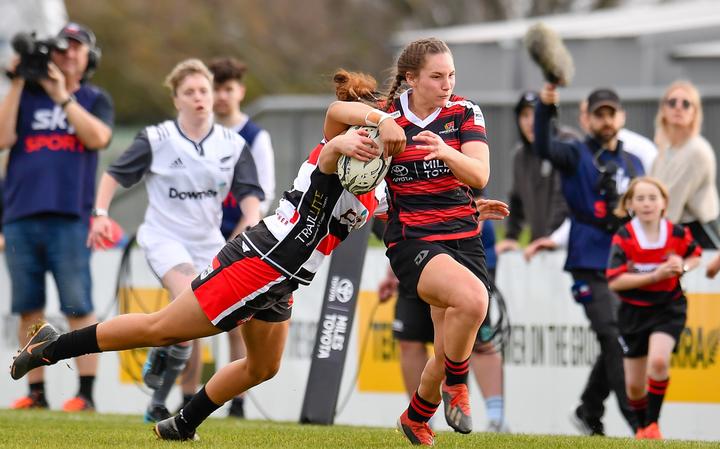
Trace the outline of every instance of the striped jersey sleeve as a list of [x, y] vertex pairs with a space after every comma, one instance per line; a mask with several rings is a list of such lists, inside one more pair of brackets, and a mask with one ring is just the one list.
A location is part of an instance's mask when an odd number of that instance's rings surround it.
[[626, 234], [625, 228], [622, 228], [613, 236], [606, 275], [609, 281], [628, 271], [627, 266], [628, 259], [624, 245], [624, 240], [620, 233]]

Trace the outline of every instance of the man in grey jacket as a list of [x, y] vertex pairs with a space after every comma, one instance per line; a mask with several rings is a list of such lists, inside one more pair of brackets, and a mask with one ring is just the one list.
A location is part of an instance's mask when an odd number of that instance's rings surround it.
[[[506, 238], [496, 245], [497, 253], [500, 254], [507, 251], [519, 249], [518, 239], [524, 226], [529, 226], [532, 240], [547, 236], [561, 224], [567, 215], [567, 207], [561, 191], [559, 175], [549, 161], [543, 160], [532, 151], [534, 116], [534, 108], [538, 101], [538, 92], [528, 91], [522, 94], [514, 108], [520, 139], [514, 151], [513, 166], [513, 177], [509, 203], [511, 214], [506, 220], [507, 229]], [[559, 132], [562, 139], [562, 135], [573, 136], [572, 131], [563, 128]]]

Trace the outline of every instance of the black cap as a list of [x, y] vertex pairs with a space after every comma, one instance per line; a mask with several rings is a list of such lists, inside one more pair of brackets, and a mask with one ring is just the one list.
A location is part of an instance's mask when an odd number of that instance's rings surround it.
[[616, 92], [611, 89], [605, 88], [595, 89], [587, 98], [588, 106], [588, 112], [593, 113], [601, 107], [605, 106], [613, 108], [615, 110], [620, 110], [621, 106], [620, 99]]
[[75, 40], [91, 47], [95, 47], [95, 35], [89, 28], [73, 22], [70, 22], [64, 26], [58, 34], [58, 38]]
[[515, 106], [514, 109], [516, 115], [519, 115], [522, 109], [526, 107], [532, 107], [534, 108], [537, 104], [539, 100], [539, 94], [535, 91], [525, 91], [521, 96]]

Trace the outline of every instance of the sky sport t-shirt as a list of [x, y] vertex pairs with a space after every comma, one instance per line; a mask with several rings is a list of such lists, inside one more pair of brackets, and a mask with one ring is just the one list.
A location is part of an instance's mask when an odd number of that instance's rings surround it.
[[[4, 223], [39, 214], [49, 213], [73, 216], [88, 219], [95, 195], [95, 180], [97, 165], [97, 151], [86, 148], [78, 138], [64, 111], [40, 88], [25, 87], [21, 96], [16, 128], [17, 140], [10, 150], [4, 193], [5, 208], [3, 218]], [[110, 96], [98, 87], [85, 83], [74, 95], [81, 106], [109, 126], [113, 127], [114, 113]]]

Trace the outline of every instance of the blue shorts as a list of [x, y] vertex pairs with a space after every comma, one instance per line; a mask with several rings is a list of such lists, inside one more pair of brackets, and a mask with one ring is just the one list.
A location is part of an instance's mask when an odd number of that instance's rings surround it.
[[82, 219], [66, 216], [45, 214], [21, 219], [5, 224], [3, 230], [6, 241], [5, 255], [12, 286], [12, 314], [23, 314], [44, 309], [46, 301], [45, 274], [49, 270], [54, 277], [59, 295], [61, 310], [65, 315], [80, 317], [92, 313], [90, 265], [90, 249], [85, 246], [89, 226]]

